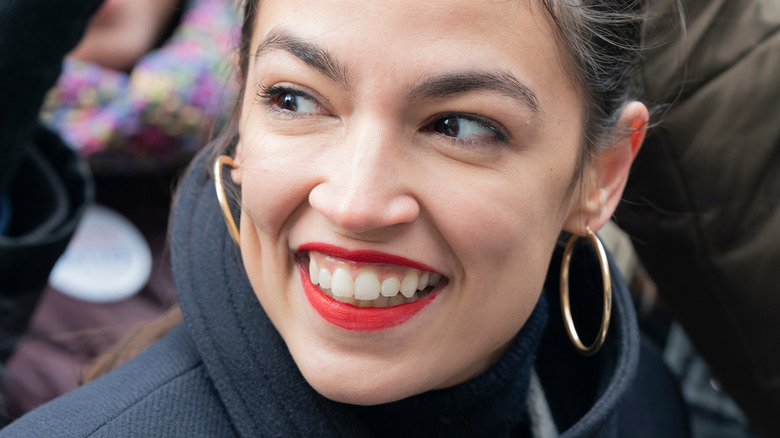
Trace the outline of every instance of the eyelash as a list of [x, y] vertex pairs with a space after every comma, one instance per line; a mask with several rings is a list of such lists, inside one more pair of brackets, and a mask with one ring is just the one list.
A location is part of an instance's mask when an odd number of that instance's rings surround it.
[[274, 99], [281, 95], [287, 94], [308, 100], [321, 107], [320, 103], [308, 93], [294, 87], [283, 85], [275, 85], [271, 86], [259, 85], [258, 90], [256, 94], [262, 104], [275, 113], [286, 117], [299, 118], [311, 116], [309, 113], [301, 113], [284, 110], [278, 107]]
[[[444, 113], [434, 116], [425, 126], [424, 131], [434, 133], [444, 140], [461, 147], [477, 148], [486, 144], [499, 145], [509, 144], [510, 138], [505, 130], [494, 122], [481, 116], [465, 113]], [[297, 88], [285, 85], [275, 85], [271, 86], [259, 85], [257, 95], [263, 105], [276, 114], [291, 118], [302, 118], [311, 116], [311, 113], [301, 113], [280, 109], [274, 100], [279, 96], [288, 94], [309, 100], [317, 105], [321, 106], [318, 101], [308, 93]], [[497, 139], [473, 139], [452, 137], [436, 131], [433, 124], [442, 120], [455, 117], [464, 119], [476, 123], [480, 126], [496, 134]]]
[[[510, 143], [510, 137], [505, 129], [492, 120], [477, 115], [465, 113], [445, 113], [434, 116], [425, 126], [425, 131], [434, 133], [445, 140], [459, 146], [475, 148], [488, 144], [497, 145], [504, 145]], [[442, 120], [455, 117], [460, 118], [477, 123], [480, 126], [496, 134], [497, 139], [472, 139], [452, 137], [435, 131], [433, 125]]]

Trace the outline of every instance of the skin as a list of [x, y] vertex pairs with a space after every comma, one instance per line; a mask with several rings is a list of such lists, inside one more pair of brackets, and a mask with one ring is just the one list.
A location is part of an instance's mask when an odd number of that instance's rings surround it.
[[[263, 2], [253, 38], [236, 159], [240, 167], [231, 174], [242, 191], [241, 250], [246, 270], [257, 297], [285, 341], [301, 373], [318, 392], [334, 400], [356, 404], [379, 404], [460, 383], [481, 373], [497, 359], [528, 318], [539, 297], [557, 237], [562, 229], [583, 235], [586, 225], [597, 231], [609, 218], [619, 200], [631, 162], [641, 143], [648, 111], [637, 101], [625, 107], [618, 126], [638, 128], [632, 136], [618, 136], [606, 152], [591, 159], [574, 191], [570, 190], [583, 137], [583, 103], [575, 86], [567, 79], [548, 17], [530, 2], [464, 2], [457, 0], [346, 1], [267, 0]], [[295, 261], [297, 247], [310, 242], [330, 243], [351, 250], [376, 250], [424, 263], [450, 279], [448, 285], [429, 306], [404, 324], [375, 332], [348, 331], [328, 323], [313, 310], [305, 298]], [[341, 75], [325, 75], [285, 49], [268, 43], [255, 60], [256, 49], [270, 34], [317, 45], [333, 58]], [[453, 73], [497, 72], [532, 91], [536, 110], [527, 96], [486, 84], [462, 93], [441, 94], [441, 89], [452, 88]], [[448, 136], [440, 121], [458, 113], [463, 138]], [[439, 92], [422, 93], [419, 86], [437, 79]], [[472, 121], [469, 117], [489, 122], [501, 135]], [[289, 91], [267, 90], [280, 85]]]
[[178, 0], [106, 0], [93, 17], [84, 36], [78, 46], [69, 54], [74, 58], [90, 62], [119, 71], [129, 71], [141, 57], [153, 48], [173, 16]]

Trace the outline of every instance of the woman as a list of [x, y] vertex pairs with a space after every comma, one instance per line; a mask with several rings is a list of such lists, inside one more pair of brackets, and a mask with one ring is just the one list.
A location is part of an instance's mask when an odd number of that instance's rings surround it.
[[[271, 0], [247, 3], [239, 58], [243, 91], [224, 147], [197, 159], [180, 188], [172, 225], [173, 265], [184, 321], [141, 355], [110, 374], [33, 412], [3, 431], [6, 437], [56, 432], [73, 436], [368, 436], [557, 436], [684, 436], [685, 430], [675, 391], [658, 361], [646, 348], [638, 364], [640, 343], [624, 285], [616, 274], [611, 280], [606, 259], [595, 260], [583, 249], [553, 252], [562, 231], [598, 242], [592, 233], [607, 221], [618, 202], [632, 160], [641, 143], [649, 116], [645, 106], [632, 100], [628, 78], [634, 63], [631, 51], [621, 51], [637, 37], [637, 24], [624, 16], [631, 8], [606, 2], [592, 8], [556, 2], [354, 2], [342, 0], [303, 2]], [[596, 310], [573, 305], [579, 329], [595, 325], [598, 338], [579, 356], [566, 338], [557, 300], [559, 278], [572, 280], [571, 300], [595, 304]], [[222, 163], [235, 165], [230, 176], [237, 196], [223, 195]], [[230, 226], [240, 209], [240, 230]], [[215, 164], [216, 193], [208, 170]]]

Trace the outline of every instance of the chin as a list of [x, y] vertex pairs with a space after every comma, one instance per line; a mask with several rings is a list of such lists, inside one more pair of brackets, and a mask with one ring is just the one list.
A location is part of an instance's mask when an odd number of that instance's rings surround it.
[[348, 404], [365, 406], [378, 405], [397, 401], [416, 394], [413, 392], [406, 393], [399, 391], [399, 387], [392, 385], [377, 385], [379, 386], [356, 384], [358, 385], [328, 384], [313, 383], [307, 379], [311, 385], [318, 393], [331, 400], [342, 403]]
[[[409, 373], [403, 373], [404, 378], [400, 376], [384, 375], [379, 378], [368, 371], [357, 371], [355, 367], [341, 372], [323, 372], [322, 362], [315, 359], [306, 364], [299, 364], [299, 368], [309, 385], [324, 397], [337, 402], [349, 404], [366, 406], [384, 404], [400, 400], [426, 391], [431, 388], [423, 388], [416, 385], [414, 381], [408, 378]], [[375, 370], [379, 367], [371, 367]]]

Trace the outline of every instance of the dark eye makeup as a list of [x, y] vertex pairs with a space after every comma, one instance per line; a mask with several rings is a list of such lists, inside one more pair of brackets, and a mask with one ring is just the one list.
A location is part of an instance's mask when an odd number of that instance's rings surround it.
[[268, 87], [261, 85], [258, 88], [257, 96], [262, 104], [270, 110], [283, 115], [293, 117], [297, 117], [306, 116], [312, 114], [323, 114], [327, 112], [321, 104], [313, 97], [308, 93], [298, 88], [286, 85], [275, 85]]
[[429, 122], [424, 126], [423, 131], [437, 133], [449, 140], [462, 145], [495, 144], [507, 143], [509, 140], [509, 136], [505, 129], [495, 122], [484, 117], [472, 114], [464, 113], [448, 113], [437, 115]]
[[[509, 134], [500, 124], [482, 116], [474, 114], [453, 112], [438, 114], [430, 119], [420, 131], [436, 134], [445, 140], [461, 146], [477, 147], [487, 145], [498, 145], [508, 143], [510, 139]], [[259, 85], [257, 93], [258, 101], [275, 114], [290, 118], [307, 117], [317, 114], [329, 114], [317, 98], [300, 88], [286, 84], [279, 84], [270, 86]]]

